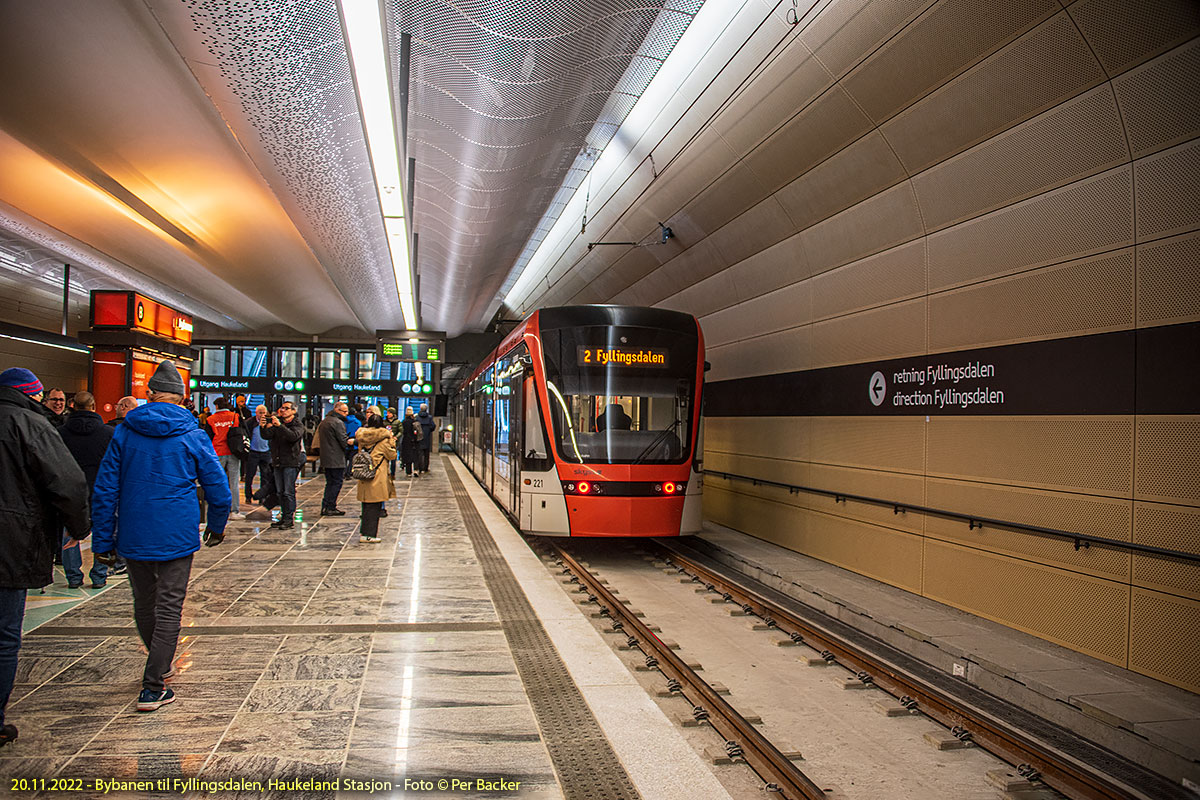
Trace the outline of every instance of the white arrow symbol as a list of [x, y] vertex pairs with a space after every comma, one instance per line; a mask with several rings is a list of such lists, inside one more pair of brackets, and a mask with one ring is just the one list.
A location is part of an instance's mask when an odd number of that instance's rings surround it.
[[886, 390], [886, 382], [882, 373], [877, 371], [871, 377], [869, 384], [869, 398], [873, 405], [878, 406], [882, 404]]

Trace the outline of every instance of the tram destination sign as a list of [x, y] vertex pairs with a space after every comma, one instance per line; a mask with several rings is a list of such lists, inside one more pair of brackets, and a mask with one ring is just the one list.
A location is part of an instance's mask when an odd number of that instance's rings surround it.
[[662, 349], [594, 346], [590, 347], [580, 346], [577, 350], [577, 366], [603, 366], [665, 368], [669, 366], [669, 351]]

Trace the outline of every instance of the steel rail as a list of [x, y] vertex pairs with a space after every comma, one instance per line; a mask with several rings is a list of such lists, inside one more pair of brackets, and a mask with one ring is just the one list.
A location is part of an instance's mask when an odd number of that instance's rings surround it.
[[1058, 753], [1010, 725], [978, 709], [969, 708], [961, 701], [889, 663], [849, 644], [771, 601], [661, 543], [646, 541], [652, 549], [658, 549], [663, 560], [685, 570], [697, 580], [732, 597], [743, 608], [785, 633], [798, 635], [803, 643], [823, 654], [830, 653], [844, 666], [895, 697], [916, 699], [920, 711], [951, 730], [970, 732], [965, 738], [1013, 765], [1029, 765], [1040, 774], [1040, 781], [1074, 800], [1146, 800], [1147, 796]]
[[540, 540], [609, 612], [619, 618], [625, 631], [635, 637], [644, 651], [647, 646], [654, 652], [645, 654], [658, 660], [655, 666], [669, 678], [674, 678], [683, 686], [682, 693], [694, 707], [713, 712], [705, 719], [726, 741], [739, 743], [742, 749], [741, 756], [758, 775], [788, 800], [824, 800], [826, 794], [708, 684], [662, 641], [594, 576], [556, 542], [544, 538]]

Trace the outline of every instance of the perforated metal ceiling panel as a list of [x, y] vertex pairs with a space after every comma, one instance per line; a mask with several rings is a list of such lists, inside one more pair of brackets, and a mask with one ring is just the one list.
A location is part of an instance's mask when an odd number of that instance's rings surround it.
[[590, 159], [587, 151], [605, 146], [687, 26], [703, 0], [636, 2], [629, 0], [539, 0], [518, 4], [490, 0], [453, 4], [437, 0], [391, 0], [387, 5], [395, 64], [401, 32], [412, 35], [407, 154], [416, 160], [414, 227], [420, 236], [419, 259], [421, 312], [425, 326], [452, 332], [484, 324], [516, 261], [519, 266], [540, 239], [567, 197], [579, 186]]

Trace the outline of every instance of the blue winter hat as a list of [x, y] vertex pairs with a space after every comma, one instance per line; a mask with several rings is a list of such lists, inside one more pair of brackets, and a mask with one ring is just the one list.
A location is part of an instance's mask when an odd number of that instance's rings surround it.
[[0, 386], [10, 386], [29, 396], [44, 392], [44, 386], [33, 372], [24, 368], [14, 367], [3, 371], [0, 375]]

